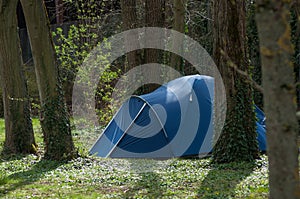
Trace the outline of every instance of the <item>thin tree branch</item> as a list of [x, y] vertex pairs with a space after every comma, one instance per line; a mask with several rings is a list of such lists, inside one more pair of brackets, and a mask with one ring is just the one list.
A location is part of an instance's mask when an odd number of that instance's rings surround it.
[[258, 91], [263, 94], [264, 92], [264, 91], [263, 87], [253, 80], [251, 77], [246, 71], [240, 70], [236, 64], [232, 62], [230, 58], [227, 53], [222, 50], [221, 49], [221, 53], [229, 62], [228, 66], [229, 65], [232, 68], [238, 73], [247, 79], [250, 84], [251, 85]]

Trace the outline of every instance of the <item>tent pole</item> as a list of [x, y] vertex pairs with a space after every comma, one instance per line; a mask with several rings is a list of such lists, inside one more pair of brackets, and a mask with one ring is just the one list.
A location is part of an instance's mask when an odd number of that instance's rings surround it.
[[89, 151], [96, 145], [99, 140], [104, 134], [104, 133], [106, 130], [110, 125], [113, 121], [117, 114], [120, 112], [121, 108], [121, 106], [116, 113], [114, 115], [110, 121], [106, 126], [99, 136], [98, 137], [96, 141], [89, 150]]
[[107, 155], [106, 158], [109, 157], [114, 150], [125, 135], [127, 131], [128, 131], [135, 121], [140, 114], [143, 110], [147, 104], [147, 103], [144, 102], [144, 104], [140, 110], [130, 124], [124, 132], [123, 134], [115, 145], [110, 151]]

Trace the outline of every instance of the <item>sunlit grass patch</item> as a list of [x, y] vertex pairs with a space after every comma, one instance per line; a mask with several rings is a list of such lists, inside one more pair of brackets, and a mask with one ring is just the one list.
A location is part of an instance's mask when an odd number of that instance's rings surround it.
[[[268, 182], [267, 157], [263, 156], [254, 163], [236, 163], [217, 165], [213, 165], [210, 158], [202, 159], [173, 159], [165, 161], [114, 159], [97, 158], [92, 156], [88, 156], [87, 150], [80, 140], [81, 132], [75, 130], [73, 133], [75, 143], [78, 149], [82, 150], [83, 156], [68, 162], [60, 162], [40, 159], [42, 158], [36, 155], [20, 156], [12, 157], [8, 159], [1, 159], [0, 164], [0, 198], [26, 198], [30, 197], [37, 198], [205, 198], [209, 199], [214, 198], [268, 198]], [[42, 133], [38, 119], [33, 119], [33, 123], [35, 135], [40, 150], [42, 151]], [[0, 138], [1, 144], [4, 140], [4, 122], [2, 118], [0, 121]]]
[[[170, 160], [168, 165], [163, 169], [144, 172], [137, 172], [129, 167], [117, 168], [123, 165], [127, 165], [131, 163], [128, 159], [108, 159], [88, 157], [84, 158], [80, 158], [67, 162], [59, 162], [43, 160], [38, 160], [35, 156], [31, 155], [20, 159], [0, 163], [0, 171], [7, 171], [0, 186], [0, 197], [17, 198], [22, 198], [30, 195], [39, 198], [49, 197], [58, 198], [149, 198], [184, 198], [188, 197], [193, 198], [268, 198], [267, 169], [266, 158], [255, 164], [243, 163], [238, 163], [219, 165], [210, 165], [210, 159], [195, 160], [189, 159], [185, 160], [179, 159]], [[260, 162], [264, 162], [263, 166]]]

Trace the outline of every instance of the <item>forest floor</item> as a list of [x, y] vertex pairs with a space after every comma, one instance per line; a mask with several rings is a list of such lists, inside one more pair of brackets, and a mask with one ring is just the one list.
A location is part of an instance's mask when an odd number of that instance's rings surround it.
[[[164, 161], [144, 160], [106, 159], [89, 156], [85, 155], [68, 162], [60, 162], [45, 160], [35, 155], [30, 155], [26, 156], [16, 156], [12, 157], [0, 156], [0, 198], [210, 198], [268, 198], [268, 171], [267, 158], [264, 154], [254, 163], [234, 163], [218, 165], [213, 165], [210, 158], [200, 159], [173, 159]], [[36, 139], [42, 148], [42, 136], [38, 120], [33, 120]], [[0, 120], [0, 152], [3, 145], [4, 135], [4, 127], [3, 120]]]

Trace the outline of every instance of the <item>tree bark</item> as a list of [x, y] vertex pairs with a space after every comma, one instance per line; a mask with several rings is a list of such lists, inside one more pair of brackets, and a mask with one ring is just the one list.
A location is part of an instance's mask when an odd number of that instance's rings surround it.
[[[163, 5], [165, 4], [164, 0], [146, 0], [146, 6], [145, 4], [146, 14], [146, 22], [145, 22], [147, 27], [162, 27], [164, 23], [164, 13], [163, 11], [164, 7]], [[146, 49], [145, 54], [145, 63], [158, 63], [159, 59], [159, 51], [158, 51], [155, 49]], [[151, 37], [151, 32], [148, 32], [149, 36], [150, 39]], [[149, 40], [145, 42], [152, 42], [152, 39]]]
[[76, 154], [71, 134], [70, 123], [64, 100], [56, 57], [49, 26], [49, 22], [46, 13], [44, 2], [39, 0], [21, 0], [22, 5], [27, 25], [27, 28], [30, 40], [34, 63], [41, 104], [41, 124], [44, 136], [45, 150], [45, 158], [56, 160], [69, 159], [75, 156]]
[[[294, 46], [295, 50], [293, 60], [294, 58], [294, 65], [295, 69], [294, 70], [296, 77], [296, 82], [300, 82], [300, 0], [294, 0], [292, 4], [291, 13], [293, 14], [292, 23], [292, 28], [291, 26], [292, 34], [292, 42]], [[297, 108], [300, 113], [300, 85], [298, 85], [296, 89], [297, 101]], [[298, 119], [300, 126], [300, 116]], [[299, 136], [300, 134], [300, 128], [299, 130]]]
[[62, 24], [64, 20], [64, 11], [63, 4], [63, 0], [55, 0], [55, 5], [56, 19], [56, 23], [58, 24]]
[[262, 72], [264, 92], [264, 108], [267, 118], [266, 125], [268, 130], [267, 135], [269, 171], [270, 198], [275, 199], [287, 198], [291, 199], [296, 198], [300, 198], [299, 173], [298, 158], [297, 133], [298, 127], [296, 117], [296, 105], [294, 100], [295, 96], [295, 91], [293, 69], [293, 65], [291, 58], [293, 54], [293, 50], [291, 42], [291, 31], [289, 21], [290, 10], [290, 5], [289, 1], [279, 0], [261, 1], [257, 1], [257, 13], [256, 17], [260, 42], [260, 48], [262, 63]]
[[[146, 12], [145, 21], [145, 25], [148, 27], [163, 27], [165, 18], [164, 16], [165, 0], [146, 0], [145, 7]], [[151, 63], [160, 63], [161, 61], [161, 54], [159, 50], [155, 49], [145, 49], [144, 55], [144, 59], [146, 64]], [[147, 38], [150, 38], [144, 42], [149, 43], [158, 41], [156, 37], [163, 37], [163, 35], [159, 35], [150, 31], [148, 31], [144, 34], [147, 34]], [[159, 71], [152, 71], [151, 74], [147, 74], [146, 75], [144, 71], [143, 74], [145, 76], [151, 77], [152, 80], [158, 82], [160, 81], [160, 75]], [[146, 92], [151, 92], [157, 88], [158, 86], [154, 84], [150, 84], [145, 87]]]
[[[256, 3], [251, 3], [249, 2], [247, 6], [247, 46], [250, 63], [250, 64], [253, 68], [252, 77], [254, 81], [260, 85], [261, 85], [262, 81], [261, 66], [260, 54], [259, 49], [259, 42], [258, 38], [257, 27], [255, 17], [255, 9]], [[263, 110], [263, 93], [259, 91], [256, 89], [254, 89], [254, 103]]]
[[236, 65], [241, 71], [248, 71], [249, 66], [246, 55], [246, 48], [245, 9], [245, 1], [239, 1], [235, 0], [231, 1], [223, 0], [215, 0], [213, 3], [214, 37], [214, 49], [213, 56], [216, 64], [222, 76], [226, 90], [227, 108], [227, 113], [224, 127], [219, 139], [214, 149], [213, 160], [218, 163], [237, 161], [253, 161], [258, 155], [258, 145], [256, 139], [257, 135], [255, 127], [255, 117], [253, 109], [253, 105], [252, 88], [246, 81], [245, 77], [243, 77], [235, 71], [229, 66]]
[[1, 81], [3, 96], [4, 107], [5, 127], [5, 138], [4, 149], [9, 153], [36, 153], [35, 142], [31, 120], [30, 113], [30, 103], [27, 91], [26, 82], [22, 65], [22, 60], [17, 28], [17, 19], [16, 12], [18, 0], [0, 0], [0, 67]]
[[[185, 15], [187, 0], [176, 0], [174, 1], [174, 5], [173, 12], [174, 12], [173, 25], [172, 29], [182, 33], [184, 33], [185, 29]], [[174, 68], [176, 70], [180, 72], [184, 71], [183, 70], [182, 65], [183, 65], [182, 61], [183, 62], [182, 58], [178, 55], [174, 54], [171, 54], [170, 62], [170, 66]], [[182, 52], [183, 48], [183, 38], [178, 40], [172, 44], [172, 48], [177, 49], [181, 49]]]
[[[136, 0], [121, 0], [122, 17], [123, 23], [123, 31], [135, 29], [138, 27], [138, 22], [136, 10]], [[127, 72], [131, 69], [137, 66], [141, 65], [141, 56], [140, 51], [131, 51], [133, 52], [128, 52], [126, 58], [127, 58], [128, 66], [123, 68], [123, 72], [125, 73]], [[125, 48], [129, 49], [131, 45], [137, 49], [139, 49], [139, 43], [138, 36], [139, 38], [138, 32], [133, 32], [126, 38], [125, 39]]]

